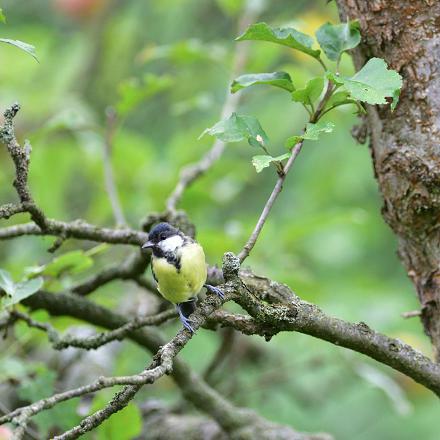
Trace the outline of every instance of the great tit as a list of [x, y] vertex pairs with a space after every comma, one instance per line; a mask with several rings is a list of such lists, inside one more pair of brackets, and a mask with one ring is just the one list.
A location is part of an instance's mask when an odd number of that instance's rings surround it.
[[203, 249], [194, 239], [185, 235], [180, 231], [167, 223], [159, 223], [150, 231], [147, 242], [142, 245], [142, 250], [152, 249], [152, 257], [151, 264], [153, 276], [157, 284], [157, 289], [165, 299], [176, 305], [180, 319], [185, 328], [192, 332], [194, 332], [189, 320], [189, 315], [195, 310], [196, 296], [204, 286], [210, 292], [216, 294], [223, 299], [224, 295], [221, 290], [213, 286], [206, 284], [207, 274], [207, 266]]

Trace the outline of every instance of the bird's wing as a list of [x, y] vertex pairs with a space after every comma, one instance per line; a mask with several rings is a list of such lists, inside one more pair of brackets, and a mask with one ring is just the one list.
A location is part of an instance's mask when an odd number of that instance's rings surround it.
[[158, 282], [158, 280], [154, 271], [153, 267], [153, 263], [151, 263], [151, 269], [153, 277], [156, 282], [157, 284]]

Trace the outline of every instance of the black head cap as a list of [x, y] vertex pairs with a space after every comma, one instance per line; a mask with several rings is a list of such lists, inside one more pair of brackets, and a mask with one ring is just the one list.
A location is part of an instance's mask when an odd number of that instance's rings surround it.
[[179, 234], [179, 230], [170, 225], [169, 223], [164, 222], [157, 225], [150, 231], [149, 236], [149, 240], [142, 247], [142, 249], [152, 248], [156, 246], [159, 242], [164, 240], [172, 236]]

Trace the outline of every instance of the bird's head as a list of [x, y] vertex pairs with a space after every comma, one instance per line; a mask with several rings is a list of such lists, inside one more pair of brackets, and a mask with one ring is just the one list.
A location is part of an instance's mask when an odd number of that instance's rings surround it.
[[182, 245], [184, 240], [180, 231], [169, 224], [164, 222], [157, 225], [151, 230], [148, 237], [148, 241], [142, 245], [142, 250], [151, 249], [154, 251], [152, 252], [159, 250], [163, 252], [172, 252], [178, 247]]

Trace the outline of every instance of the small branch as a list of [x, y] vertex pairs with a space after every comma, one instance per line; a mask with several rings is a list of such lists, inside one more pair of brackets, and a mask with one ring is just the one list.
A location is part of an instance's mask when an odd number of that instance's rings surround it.
[[[241, 263], [248, 257], [256, 243], [263, 227], [278, 196], [282, 190], [285, 179], [302, 148], [304, 140], [302, 140], [296, 144], [292, 150], [292, 153], [285, 165], [282, 172], [278, 173], [278, 178], [274, 188], [266, 203], [254, 229], [245, 245], [238, 255]], [[321, 117], [323, 108], [331, 95], [333, 87], [330, 81], [327, 84], [326, 91], [317, 108], [310, 117], [309, 122], [314, 124]]]
[[72, 292], [81, 296], [85, 296], [96, 290], [104, 285], [117, 279], [128, 280], [132, 280], [143, 287], [155, 292], [156, 288], [141, 277], [150, 263], [150, 258], [139, 251], [136, 251], [127, 258], [125, 260], [105, 269], [81, 283], [71, 288]]
[[[180, 179], [175, 188], [169, 197], [166, 202], [166, 208], [168, 212], [174, 213], [178, 204], [182, 197], [185, 190], [197, 179], [206, 173], [222, 155], [226, 146], [224, 142], [216, 139], [211, 148], [198, 162], [188, 165], [181, 170]], [[261, 13], [264, 6], [263, 2], [247, 1], [243, 15], [239, 23], [239, 33], [256, 20]], [[242, 43], [236, 46], [231, 72], [231, 80], [233, 80], [243, 69], [247, 61], [249, 50], [249, 43]], [[238, 93], [231, 94], [228, 87], [223, 107], [221, 111], [221, 119], [226, 118], [237, 109], [242, 95]]]
[[111, 159], [112, 155], [114, 136], [117, 126], [117, 122], [118, 120], [116, 112], [111, 106], [106, 111], [106, 119], [107, 123], [106, 127], [105, 138], [103, 153], [103, 160], [105, 179], [105, 185], [107, 194], [110, 201], [115, 221], [117, 226], [125, 226], [127, 223], [123, 213], [115, 181], [112, 163]]
[[[257, 322], [260, 330], [269, 330], [268, 337], [280, 331], [295, 331], [313, 336], [366, 355], [412, 378], [440, 396], [440, 366], [407, 344], [374, 331], [363, 322], [354, 324], [327, 315], [316, 306], [300, 299], [285, 286], [261, 277], [247, 277], [236, 295], [232, 298], [249, 313]], [[263, 302], [257, 298], [265, 298], [273, 293], [280, 303], [272, 305]], [[278, 293], [282, 292], [284, 299]], [[246, 321], [247, 327], [251, 324]]]
[[146, 242], [149, 236], [146, 233], [126, 228], [122, 229], [101, 228], [87, 223], [82, 220], [78, 220], [71, 222], [64, 222], [51, 219], [46, 219], [44, 230], [34, 223], [28, 223], [4, 228], [0, 229], [0, 240], [8, 239], [26, 235], [47, 235], [63, 237], [66, 239], [71, 238], [116, 244], [125, 244], [139, 246]]
[[69, 440], [76, 439], [95, 428], [101, 424], [115, 413], [125, 408], [128, 404], [135, 396], [142, 386], [142, 385], [138, 385], [126, 386], [122, 391], [118, 392], [108, 404], [104, 408], [85, 418], [80, 424], [60, 435], [53, 438], [53, 440]]
[[406, 319], [416, 317], [418, 317], [422, 315], [422, 312], [419, 310], [412, 310], [414, 311], [410, 311], [401, 313], [402, 318]]
[[26, 210], [22, 204], [6, 204], [1, 206], [0, 207], [0, 219], [8, 219], [12, 216], [19, 213], [26, 212]]
[[[0, 425], [6, 423], [11, 422], [18, 425], [18, 434], [16, 431], [15, 436], [20, 435], [21, 431], [26, 425], [31, 417], [43, 411], [51, 408], [61, 402], [75, 398], [110, 387], [129, 384], [138, 389], [145, 384], [154, 382], [165, 374], [169, 372], [172, 366], [172, 352], [167, 350], [167, 345], [157, 355], [159, 361], [153, 360], [153, 364], [139, 374], [131, 376], [109, 377], [101, 377], [96, 381], [90, 384], [66, 391], [38, 401], [30, 405], [19, 408], [0, 418]], [[92, 426], [86, 422], [81, 424], [82, 434], [92, 429], [111, 415], [110, 413], [107, 417], [99, 419], [99, 422]], [[78, 438], [65, 436], [59, 438]], [[84, 421], [93, 417], [91, 416]]]
[[97, 349], [108, 343], [118, 340], [122, 340], [130, 333], [146, 326], [157, 326], [177, 316], [175, 310], [169, 310], [155, 315], [145, 316], [139, 316], [128, 322], [122, 326], [114, 330], [97, 334], [93, 336], [82, 338], [69, 335], [62, 336], [56, 331], [54, 327], [49, 324], [36, 321], [26, 314], [16, 311], [12, 311], [11, 314], [14, 320], [22, 320], [30, 327], [39, 329], [47, 333], [50, 341], [54, 349], [58, 350], [62, 350], [70, 347], [74, 347], [89, 350]]
[[21, 108], [18, 104], [14, 104], [4, 111], [4, 125], [0, 129], [0, 141], [4, 143], [14, 163], [16, 172], [16, 177], [13, 183], [19, 197], [23, 210], [18, 212], [29, 212], [33, 221], [42, 229], [44, 230], [46, 226], [46, 220], [44, 214], [37, 206], [33, 200], [28, 187], [28, 177], [30, 157], [31, 147], [29, 142], [25, 142], [24, 147], [21, 147], [16, 138], [13, 119]]
[[292, 154], [283, 169], [283, 173], [280, 174], [269, 198], [266, 203], [254, 229], [251, 235], [243, 248], [238, 255], [241, 263], [248, 257], [255, 244], [266, 221], [274, 203], [281, 191], [282, 191], [283, 185], [288, 173], [301, 150], [303, 143], [303, 141], [298, 142], [292, 150]]

